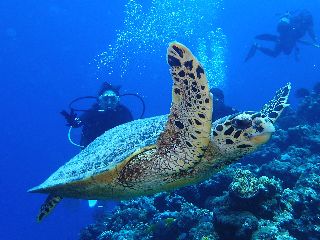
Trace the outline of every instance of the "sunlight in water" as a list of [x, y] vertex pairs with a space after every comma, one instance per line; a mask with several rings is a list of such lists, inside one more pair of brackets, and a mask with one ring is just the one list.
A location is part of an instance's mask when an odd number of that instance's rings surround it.
[[151, 56], [152, 58], [161, 56], [164, 57], [165, 52], [163, 51], [167, 46], [169, 42], [176, 40], [188, 46], [200, 60], [206, 69], [210, 86], [218, 86], [223, 84], [225, 76], [225, 59], [226, 37], [223, 33], [222, 29], [214, 24], [217, 15], [222, 7], [222, 0], [153, 0], [150, 9], [143, 11], [143, 6], [134, 0], [129, 0], [125, 7], [125, 17], [123, 29], [117, 31], [116, 41], [111, 45], [108, 46], [107, 50], [99, 55], [95, 60], [98, 69], [105, 71], [112, 74], [118, 67], [122, 78], [126, 75], [129, 67], [131, 68], [133, 63], [134, 68], [142, 69], [146, 58]]

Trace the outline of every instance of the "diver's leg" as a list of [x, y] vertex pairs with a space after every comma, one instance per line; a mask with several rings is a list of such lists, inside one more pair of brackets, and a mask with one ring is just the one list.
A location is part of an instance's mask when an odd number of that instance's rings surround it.
[[268, 41], [278, 42], [279, 41], [279, 37], [275, 35], [269, 34], [261, 34], [254, 37], [256, 38], [256, 39]]
[[295, 57], [295, 59], [298, 63], [300, 60], [300, 49], [297, 47], [295, 47], [294, 55]]
[[263, 47], [257, 46], [257, 50], [261, 51], [264, 54], [271, 57], [275, 57], [274, 58], [278, 56], [281, 52], [281, 48], [279, 44], [276, 44], [275, 48], [273, 49], [271, 49]]

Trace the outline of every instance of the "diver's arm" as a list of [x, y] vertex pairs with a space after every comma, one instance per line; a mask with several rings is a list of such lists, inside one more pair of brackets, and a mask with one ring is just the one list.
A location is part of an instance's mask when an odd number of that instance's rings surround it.
[[317, 43], [317, 38], [315, 33], [313, 27], [309, 27], [307, 31], [309, 36], [310, 36], [310, 38], [315, 42], [313, 43]]
[[77, 115], [72, 109], [69, 114], [67, 111], [63, 110], [59, 113], [61, 113], [61, 115], [63, 115], [67, 123], [66, 126], [72, 127], [74, 128], [78, 128], [82, 126], [83, 124], [83, 123], [79, 117], [77, 117]]

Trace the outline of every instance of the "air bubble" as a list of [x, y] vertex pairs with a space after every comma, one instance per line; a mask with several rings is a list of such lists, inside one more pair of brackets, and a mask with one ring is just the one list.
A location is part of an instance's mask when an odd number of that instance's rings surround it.
[[97, 69], [102, 69], [110, 74], [115, 70], [124, 78], [128, 72], [128, 67], [130, 64], [130, 69], [135, 69], [145, 64], [147, 59], [151, 61], [155, 58], [165, 57], [165, 49], [171, 41], [177, 40], [189, 47], [202, 63], [206, 71], [210, 87], [215, 86], [222, 85], [225, 79], [226, 63], [225, 64], [226, 42], [226, 37], [221, 29], [215, 24], [215, 20], [222, 8], [222, 0], [152, 0], [151, 6], [147, 11], [143, 11], [143, 7], [135, 0], [129, 0], [125, 6], [125, 12], [124, 27], [116, 32], [116, 39], [114, 43], [107, 46], [107, 50], [99, 55], [96, 60]]

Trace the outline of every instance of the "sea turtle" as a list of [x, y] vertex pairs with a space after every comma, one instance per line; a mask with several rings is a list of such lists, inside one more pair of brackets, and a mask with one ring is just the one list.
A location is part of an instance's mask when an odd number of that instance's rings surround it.
[[39, 221], [48, 214], [62, 198], [101, 199], [116, 199], [120, 200], [171, 190], [202, 181], [246, 154], [253, 152], [261, 145], [267, 142], [275, 129], [273, 124], [286, 106], [290, 89], [290, 83], [278, 90], [275, 97], [258, 112], [244, 112], [231, 115], [218, 120], [212, 123], [212, 101], [204, 69], [188, 48], [177, 42], [172, 42], [169, 46], [167, 52], [167, 60], [173, 80], [172, 99], [172, 104], [169, 115], [160, 116], [138, 120], [124, 124], [107, 131], [55, 172], [42, 184], [29, 190], [28, 192], [50, 194], [42, 206], [38, 217]]

